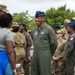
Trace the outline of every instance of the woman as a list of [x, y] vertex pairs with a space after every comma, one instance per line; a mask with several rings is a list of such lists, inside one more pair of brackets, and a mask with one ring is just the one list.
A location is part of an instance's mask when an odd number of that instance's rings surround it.
[[26, 40], [23, 34], [22, 34], [18, 31], [19, 27], [18, 25], [14, 25], [13, 27], [14, 41], [15, 45], [14, 46], [14, 50], [16, 54], [16, 60], [17, 70], [17, 74], [20, 75], [21, 75], [22, 65], [23, 67], [23, 62], [25, 58], [26, 53], [25, 52], [26, 44]]
[[66, 41], [67, 40], [63, 39], [65, 33], [61, 30], [58, 30], [56, 33], [57, 37], [58, 45], [56, 50], [52, 58], [51, 64], [52, 74], [55, 75], [63, 75], [64, 71], [64, 63], [63, 58], [65, 53], [64, 49], [65, 47]]
[[0, 18], [0, 28], [1, 26], [0, 31], [0, 75], [17, 75], [16, 69], [15, 58], [13, 47], [14, 40], [13, 42], [14, 38], [12, 32], [8, 29], [12, 24], [12, 16], [8, 13], [1, 15]]

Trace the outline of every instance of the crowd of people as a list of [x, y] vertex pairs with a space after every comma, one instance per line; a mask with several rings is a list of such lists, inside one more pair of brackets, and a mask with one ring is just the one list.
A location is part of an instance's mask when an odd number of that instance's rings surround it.
[[[27, 31], [25, 23], [23, 22], [22, 21], [13, 23], [13, 19], [11, 14], [9, 12], [8, 14], [7, 6], [3, 5], [0, 5], [0, 75], [21, 75], [21, 71], [23, 67], [24, 73], [24, 75], [29, 75], [30, 62], [31, 64], [31, 75], [74, 75], [75, 71], [75, 22], [71, 22], [70, 20], [67, 19], [65, 21], [64, 19], [63, 28], [59, 28], [61, 27], [57, 24], [53, 25], [52, 27], [45, 22], [45, 13], [41, 11], [36, 11], [35, 16], [35, 20], [36, 26], [29, 32]], [[34, 50], [31, 54], [30, 53], [30, 50]], [[12, 29], [10, 32], [9, 28], [12, 27]], [[31, 55], [31, 61], [30, 58], [30, 54]]]

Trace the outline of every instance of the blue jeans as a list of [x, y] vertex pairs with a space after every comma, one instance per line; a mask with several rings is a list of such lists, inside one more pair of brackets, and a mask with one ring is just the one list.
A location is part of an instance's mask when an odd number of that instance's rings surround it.
[[14, 75], [13, 72], [13, 71], [12, 67], [10, 63], [8, 63], [6, 68], [5, 73], [4, 75]]

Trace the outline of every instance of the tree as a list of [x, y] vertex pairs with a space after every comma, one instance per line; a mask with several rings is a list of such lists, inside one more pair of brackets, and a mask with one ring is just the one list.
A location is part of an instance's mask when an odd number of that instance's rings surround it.
[[55, 24], [59, 24], [60, 26], [64, 24], [63, 23], [65, 19], [69, 19], [72, 20], [72, 18], [75, 14], [75, 12], [70, 10], [71, 9], [66, 9], [66, 5], [62, 6], [57, 8], [59, 9], [51, 8], [50, 9], [46, 11], [46, 21], [50, 26], [51, 24], [51, 26]]
[[28, 13], [28, 11], [24, 12], [18, 13], [14, 13], [13, 16], [13, 22], [20, 22], [21, 21], [25, 23], [27, 29], [31, 29], [33, 27], [34, 23], [33, 19], [34, 21], [33, 17], [31, 17]]
[[[48, 24], [52, 26], [52, 25], [57, 24], [59, 24], [61, 28], [61, 26], [62, 26], [65, 19], [69, 19], [72, 20], [72, 17], [75, 17], [75, 12], [70, 10], [71, 9], [66, 9], [66, 5], [62, 6], [57, 8], [59, 9], [51, 8], [47, 10], [46, 9], [45, 15], [46, 13], [45, 19]], [[23, 21], [25, 24], [27, 28], [27, 30], [31, 30], [35, 25], [35, 23], [34, 16], [30, 16], [28, 13], [28, 11], [24, 12], [16, 13], [13, 14], [13, 21], [16, 22]]]

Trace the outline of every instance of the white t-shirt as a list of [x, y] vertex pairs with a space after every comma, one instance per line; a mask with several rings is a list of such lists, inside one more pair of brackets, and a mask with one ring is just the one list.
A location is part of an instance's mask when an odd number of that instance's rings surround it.
[[1, 50], [5, 50], [6, 48], [6, 40], [9, 40], [13, 42], [14, 44], [14, 37], [12, 32], [6, 28], [0, 28], [0, 48]]

